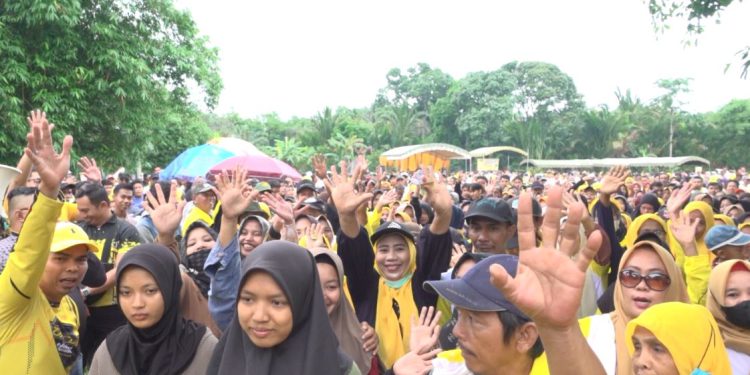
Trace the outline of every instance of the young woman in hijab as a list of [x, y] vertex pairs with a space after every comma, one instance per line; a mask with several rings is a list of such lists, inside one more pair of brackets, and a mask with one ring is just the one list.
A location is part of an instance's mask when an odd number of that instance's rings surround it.
[[344, 295], [342, 284], [344, 277], [343, 264], [337, 254], [325, 248], [316, 248], [311, 250], [317, 266], [323, 292], [325, 306], [333, 329], [336, 334], [342, 350], [355, 362], [363, 374], [375, 374], [379, 373], [377, 357], [372, 356], [377, 353], [378, 339], [372, 328], [365, 322], [360, 324], [351, 305]]
[[636, 217], [628, 228], [625, 237], [621, 243], [622, 248], [627, 249], [632, 247], [635, 243], [638, 237], [646, 233], [654, 233], [662, 242], [667, 243], [667, 224], [661, 217], [653, 213], [646, 213]]
[[625, 329], [628, 322], [637, 317], [649, 307], [660, 303], [672, 301], [689, 302], [685, 285], [681, 274], [670, 253], [656, 242], [642, 241], [635, 244], [623, 254], [614, 288], [614, 303], [615, 309], [611, 314], [591, 316], [580, 321], [581, 328], [590, 346], [594, 351], [608, 374], [626, 375], [631, 373], [632, 365], [626, 347]]
[[239, 292], [236, 297], [236, 305], [233, 319], [218, 345], [210, 361], [207, 374], [272, 374], [360, 374], [358, 367], [339, 347], [336, 335], [330, 324], [316, 265], [311, 253], [295, 244], [284, 241], [271, 241], [258, 247], [243, 261]]
[[[433, 172], [428, 167], [422, 187], [427, 191], [427, 199], [435, 209], [435, 218], [432, 224], [420, 233], [418, 246], [412, 234], [397, 222], [386, 222], [370, 236], [357, 222], [355, 211], [371, 197], [368, 193], [358, 194], [354, 192], [354, 181], [345, 174], [333, 173], [332, 197], [339, 212], [341, 231], [338, 235], [338, 253], [344, 264], [349, 289], [358, 319], [373, 325], [380, 339], [380, 358], [387, 367], [391, 367], [396, 360], [408, 352], [411, 318], [418, 316], [420, 307], [434, 306], [437, 301], [437, 295], [426, 292], [421, 286], [425, 280], [439, 280], [441, 272], [448, 268], [452, 252], [452, 242], [449, 229], [452, 212], [452, 198], [443, 184], [435, 182]], [[359, 165], [352, 175], [358, 176]]]
[[168, 248], [154, 244], [136, 246], [124, 255], [117, 265], [116, 280], [119, 304], [129, 323], [109, 334], [96, 352], [88, 374], [116, 374], [131, 375], [154, 374], [205, 374], [208, 362], [213, 352], [217, 340], [205, 326], [183, 318], [180, 313], [179, 297], [182, 281], [177, 260]]
[[718, 324], [724, 343], [727, 348], [730, 363], [734, 374], [750, 374], [750, 262], [742, 260], [729, 260], [721, 263], [714, 268], [709, 279], [709, 290], [706, 305]]
[[[729, 359], [716, 322], [709, 311], [704, 306], [674, 302], [666, 302], [649, 308], [638, 317], [629, 322], [626, 329], [626, 340], [628, 352], [632, 358], [632, 373], [639, 374], [679, 375], [685, 374], [700, 375], [729, 375], [731, 371]], [[740, 374], [747, 374], [746, 370]]]
[[645, 193], [641, 198], [639, 203], [636, 208], [634, 219], [641, 215], [648, 214], [653, 214], [658, 213], [662, 205], [658, 197], [654, 194], [650, 193]]
[[215, 246], [217, 235], [215, 231], [202, 221], [196, 221], [188, 226], [181, 248], [182, 253], [180, 258], [181, 264], [186, 272], [199, 288], [204, 298], [208, 298], [208, 293], [210, 286], [210, 278], [204, 273], [204, 265], [211, 249]]
[[240, 222], [238, 238], [240, 249], [240, 255], [243, 260], [249, 253], [259, 246], [268, 239], [270, 228], [270, 224], [267, 220], [260, 216], [254, 215], [248, 215]]

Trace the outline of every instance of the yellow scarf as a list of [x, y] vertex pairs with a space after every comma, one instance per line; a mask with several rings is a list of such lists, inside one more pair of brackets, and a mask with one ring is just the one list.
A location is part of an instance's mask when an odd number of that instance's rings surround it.
[[[709, 251], [704, 241], [706, 233], [715, 225], [713, 210], [708, 204], [702, 201], [692, 201], [683, 209], [683, 214], [689, 215], [691, 212], [698, 211], [701, 213], [705, 221], [705, 230], [701, 236], [695, 238], [698, 255], [708, 255], [711, 263], [713, 262], [715, 255]], [[670, 249], [674, 256], [677, 263], [681, 270], [684, 269], [685, 256], [684, 251], [678, 241], [674, 237], [668, 224], [668, 237]]]
[[734, 220], [730, 217], [726, 215], [722, 214], [714, 214], [714, 218], [716, 223], [726, 225], [735, 226], [735, 224]]
[[[416, 247], [413, 242], [404, 237], [404, 241], [408, 244], [410, 258], [408, 267], [404, 277], [409, 279], [398, 288], [390, 287], [376, 263], [374, 267], [380, 276], [378, 288], [375, 329], [380, 340], [379, 355], [386, 368], [391, 368], [397, 359], [409, 352], [410, 326], [412, 316], [418, 317], [418, 310], [412, 293], [412, 276], [416, 268]], [[395, 314], [397, 304], [399, 315]], [[378, 241], [373, 245], [377, 249]]]
[[658, 223], [666, 234], [667, 228], [666, 223], [661, 217], [655, 214], [651, 213], [647, 214], [640, 215], [635, 219], [629, 227], [623, 240], [620, 245], [625, 249], [628, 249], [632, 247], [636, 241], [640, 233], [639, 232], [643, 224], [648, 220], [652, 220]]
[[635, 351], [632, 339], [636, 327], [642, 327], [651, 332], [668, 350], [679, 373], [684, 374], [691, 374], [694, 370], [699, 369], [711, 374], [731, 374], [731, 368], [727, 353], [716, 322], [710, 312], [704, 307], [699, 305], [676, 302], [665, 302], [651, 307], [645, 311], [638, 317], [628, 323], [626, 331], [626, 339], [629, 355], [632, 356]]
[[748, 272], [750, 269], [750, 262], [742, 260], [731, 260], [720, 263], [712, 270], [709, 282], [708, 296], [706, 300], [706, 306], [716, 320], [719, 327], [726, 346], [741, 353], [750, 354], [750, 330], [744, 329], [733, 324], [728, 321], [724, 312], [721, 307], [724, 306], [725, 294], [728, 279], [732, 270], [738, 263], [744, 265], [745, 271], [736, 271], [739, 272]]

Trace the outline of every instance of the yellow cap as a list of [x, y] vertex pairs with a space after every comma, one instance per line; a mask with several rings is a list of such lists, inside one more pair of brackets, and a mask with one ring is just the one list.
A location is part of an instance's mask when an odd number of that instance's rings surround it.
[[714, 175], [709, 178], [709, 183], [718, 183], [719, 181], [719, 176], [715, 175]]
[[602, 183], [600, 182], [596, 182], [591, 185], [594, 190], [599, 191], [602, 186]]
[[92, 252], [98, 252], [98, 247], [90, 240], [88, 236], [82, 228], [75, 224], [70, 222], [58, 222], [56, 225], [50, 250], [52, 252], [61, 252], [78, 245], [84, 245]]

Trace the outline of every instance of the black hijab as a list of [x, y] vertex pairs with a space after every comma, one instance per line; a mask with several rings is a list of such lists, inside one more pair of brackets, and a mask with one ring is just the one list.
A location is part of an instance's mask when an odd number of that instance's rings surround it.
[[208, 292], [210, 288], [210, 278], [204, 271], [204, 266], [211, 249], [201, 249], [189, 255], [187, 253], [187, 241], [189, 236], [192, 231], [198, 228], [203, 228], [216, 242], [218, 235], [214, 230], [202, 221], [196, 221], [189, 225], [181, 242], [180, 257], [180, 263], [184, 266], [189, 277], [191, 277], [205, 298], [208, 298]]
[[637, 206], [633, 218], [637, 217], [641, 215], [641, 206], [644, 204], [649, 204], [654, 208], [654, 213], [658, 213], [662, 205], [658, 198], [655, 194], [651, 193], [646, 193], [641, 197], [641, 201]]
[[116, 275], [118, 286], [124, 270], [130, 267], [139, 267], [150, 273], [155, 279], [164, 300], [164, 313], [159, 322], [150, 328], [138, 329], [129, 323], [120, 327], [108, 335], [106, 339], [107, 346], [114, 365], [120, 374], [126, 375], [151, 374], [180, 374], [191, 364], [200, 343], [205, 335], [206, 327], [197, 323], [183, 319], [180, 313], [180, 291], [182, 284], [178, 263], [173, 253], [166, 247], [154, 244], [143, 244], [135, 247], [126, 253], [119, 262]]
[[324, 303], [316, 264], [312, 255], [308, 250], [286, 241], [271, 241], [262, 244], [251, 252], [243, 261], [240, 290], [251, 273], [261, 271], [268, 273], [284, 292], [290, 303], [293, 319], [292, 331], [285, 341], [272, 348], [261, 348], [254, 345], [241, 325], [235, 307], [235, 316], [216, 347], [208, 367], [208, 374], [347, 374], [354, 362], [340, 351], [338, 341], [331, 326]]

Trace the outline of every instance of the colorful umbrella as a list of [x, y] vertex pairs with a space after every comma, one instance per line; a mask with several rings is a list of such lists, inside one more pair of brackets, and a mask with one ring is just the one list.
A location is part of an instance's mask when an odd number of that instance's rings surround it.
[[182, 153], [165, 168], [160, 172], [160, 180], [168, 180], [176, 178], [192, 180], [196, 177], [205, 175], [211, 167], [236, 155], [232, 152], [214, 145], [207, 144], [189, 148]]
[[248, 177], [252, 177], [260, 179], [276, 179], [285, 176], [292, 178], [295, 181], [299, 181], [302, 177], [298, 171], [284, 162], [265, 155], [253, 155], [249, 156], [236, 156], [223, 161], [210, 168], [210, 174], [217, 174], [224, 170], [229, 171], [233, 170], [238, 165], [242, 166], [248, 173]]
[[231, 152], [235, 155], [266, 155], [251, 143], [247, 141], [241, 139], [228, 137], [220, 137], [209, 140], [207, 143], [208, 144], [214, 145], [227, 150]]

